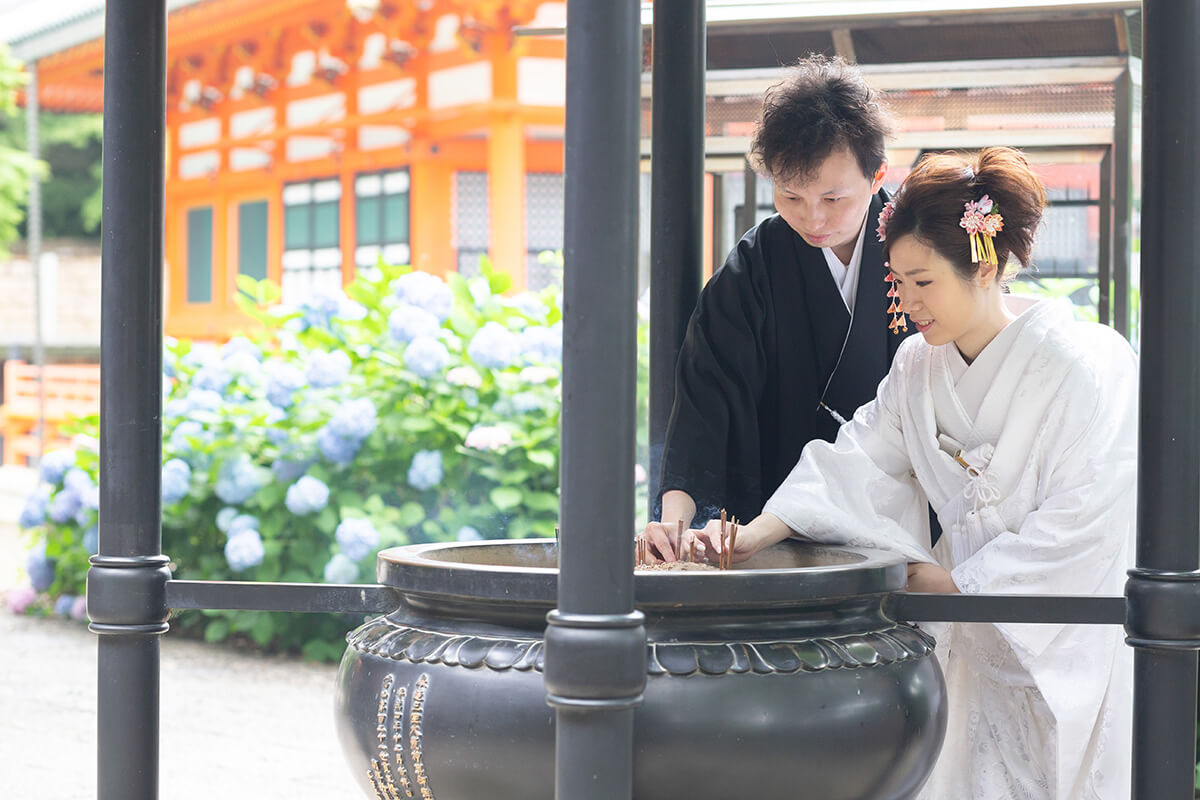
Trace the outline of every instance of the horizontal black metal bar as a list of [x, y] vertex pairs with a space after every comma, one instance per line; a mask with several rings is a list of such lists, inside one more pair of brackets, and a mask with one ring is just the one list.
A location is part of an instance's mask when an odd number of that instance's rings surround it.
[[1126, 619], [1126, 599], [1120, 596], [1013, 595], [959, 594], [928, 594], [899, 592], [889, 600], [888, 611], [895, 619], [912, 622], [931, 621], [997, 623], [1092, 624], [1124, 624]]
[[385, 613], [395, 610], [400, 604], [399, 595], [394, 588], [378, 584], [362, 585], [172, 580], [167, 584], [167, 605], [173, 609], [244, 610], [308, 613]]

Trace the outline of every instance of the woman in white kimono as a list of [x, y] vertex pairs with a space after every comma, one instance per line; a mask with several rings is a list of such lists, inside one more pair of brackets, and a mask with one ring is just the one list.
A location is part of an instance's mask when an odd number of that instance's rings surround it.
[[[842, 427], [834, 444], [814, 440], [758, 517], [737, 531], [735, 562], [793, 534], [825, 542], [890, 549], [908, 558], [910, 592], [1122, 595], [1126, 569], [1132, 566], [1136, 471], [1136, 364], [1130, 346], [1108, 327], [1072, 321], [1070, 310], [1054, 302], [1020, 303], [1003, 291], [1008, 256], [1027, 267], [1045, 196], [1040, 183], [1018, 152], [996, 147], [983, 152], [975, 169], [950, 155], [927, 158], [915, 169], [881, 217], [879, 233], [903, 310], [923, 335], [905, 341], [875, 398]], [[938, 654], [949, 688], [949, 727], [941, 757], [920, 797], [924, 800], [1111, 800], [1128, 797], [1132, 658], [1117, 626], [1006, 624], [938, 625]], [[684, 536], [695, 536], [710, 555], [720, 548], [719, 523]], [[926, 502], [936, 511], [944, 533], [932, 550], [929, 543]]]

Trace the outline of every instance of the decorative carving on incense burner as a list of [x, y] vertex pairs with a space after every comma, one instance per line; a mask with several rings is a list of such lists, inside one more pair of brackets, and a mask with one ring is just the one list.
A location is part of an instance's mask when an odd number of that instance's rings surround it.
[[[384, 677], [378, 697], [376, 721], [377, 756], [371, 759], [368, 777], [378, 800], [397, 800], [414, 797], [414, 788], [404, 756], [405, 748], [404, 724], [408, 687], [402, 685], [392, 692], [396, 676], [389, 674]], [[414, 686], [411, 711], [408, 715], [408, 758], [412, 765], [417, 789], [422, 800], [435, 800], [425, 771], [422, 751], [424, 703], [429, 683], [429, 676], [421, 673]], [[391, 718], [390, 737], [388, 722], [389, 714]], [[389, 737], [391, 741], [390, 752], [388, 745]]]
[[[814, 672], [823, 670], [867, 668], [926, 657], [933, 652], [934, 640], [927, 633], [906, 625], [896, 625], [884, 629], [834, 637], [820, 637], [754, 642], [653, 642], [648, 645], [648, 674], [682, 676], [700, 674], [716, 676], [751, 672], [756, 674]], [[346, 636], [351, 648], [390, 660], [471, 668], [485, 667], [492, 670], [543, 670], [544, 650], [542, 639], [523, 639], [444, 633], [400, 625], [386, 618], [373, 619]]]

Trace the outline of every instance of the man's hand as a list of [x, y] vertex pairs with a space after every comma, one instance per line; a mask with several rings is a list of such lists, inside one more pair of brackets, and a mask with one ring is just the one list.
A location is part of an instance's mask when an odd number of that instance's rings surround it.
[[956, 593], [960, 591], [954, 582], [949, 571], [936, 564], [921, 562], [909, 562], [907, 572], [907, 583], [906, 590], [910, 592], [949, 594]]

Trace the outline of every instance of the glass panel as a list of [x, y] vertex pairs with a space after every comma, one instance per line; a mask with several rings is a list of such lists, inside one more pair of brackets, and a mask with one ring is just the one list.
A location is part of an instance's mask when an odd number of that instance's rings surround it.
[[339, 205], [337, 201], [332, 201], [313, 204], [313, 225], [312, 246], [317, 248], [326, 247], [337, 247], [339, 243]]
[[356, 204], [356, 237], [358, 245], [375, 244], [380, 244], [382, 240], [381, 219], [381, 199], [377, 197], [358, 197]]
[[407, 194], [387, 196], [385, 200], [384, 213], [384, 226], [387, 243], [409, 243], [409, 198]]
[[255, 201], [240, 204], [238, 208], [238, 264], [240, 273], [258, 280], [264, 280], [267, 276], [268, 207], [267, 201]]
[[212, 234], [213, 212], [211, 207], [188, 209], [187, 216], [187, 303], [208, 303], [212, 301]]
[[312, 206], [308, 205], [288, 206], [285, 210], [285, 249], [305, 249], [312, 246], [311, 217]]

